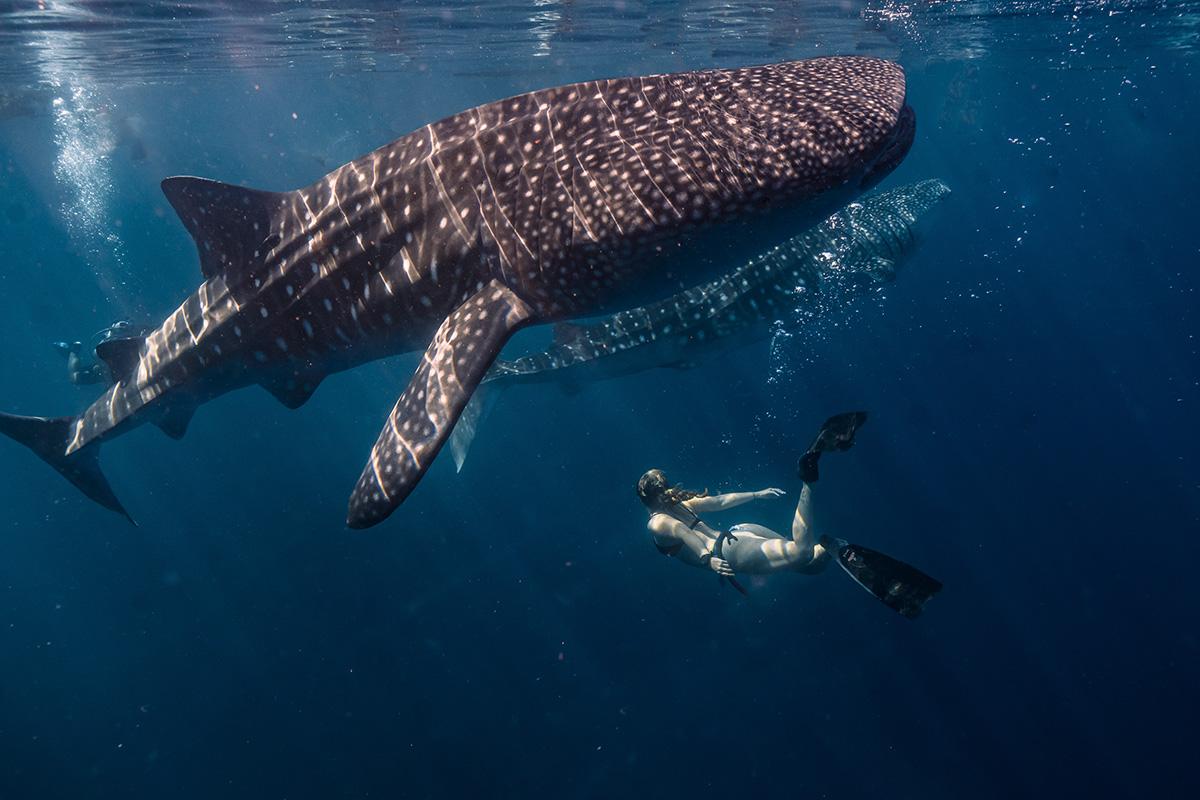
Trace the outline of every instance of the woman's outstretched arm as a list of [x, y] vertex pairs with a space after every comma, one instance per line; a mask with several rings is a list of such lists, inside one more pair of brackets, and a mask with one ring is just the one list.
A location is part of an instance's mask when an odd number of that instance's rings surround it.
[[756, 499], [762, 499], [782, 496], [786, 493], [782, 489], [774, 488], [768, 488], [763, 490], [748, 492], [729, 493], [712, 496], [697, 497], [684, 501], [684, 505], [694, 512], [713, 511], [719, 511], [739, 506]]

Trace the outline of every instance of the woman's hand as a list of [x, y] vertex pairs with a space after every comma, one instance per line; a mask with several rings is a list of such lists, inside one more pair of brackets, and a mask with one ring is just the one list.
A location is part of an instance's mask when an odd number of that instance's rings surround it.
[[787, 493], [783, 490], [778, 488], [768, 488], [766, 489], [757, 491], [753, 493], [756, 499], [765, 499], [783, 496]]
[[734, 572], [726, 560], [717, 556], [713, 556], [709, 561], [710, 568], [719, 575], [727, 577], [732, 577]]

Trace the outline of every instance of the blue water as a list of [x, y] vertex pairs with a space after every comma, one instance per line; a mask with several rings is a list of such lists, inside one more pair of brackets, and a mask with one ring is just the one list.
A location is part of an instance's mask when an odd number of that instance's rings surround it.
[[[757, 63], [835, 53], [870, 53], [903, 63], [919, 128], [913, 151], [884, 186], [937, 176], [954, 188], [917, 254], [883, 293], [815, 324], [784, 320], [775, 339], [686, 370], [645, 373], [568, 395], [546, 386], [511, 389], [485, 423], [461, 475], [445, 456], [388, 522], [364, 533], [344, 529], [345, 502], [374, 438], [417, 359], [413, 354], [331, 377], [303, 409], [290, 413], [258, 388], [230, 394], [200, 410], [182, 443], [147, 426], [104, 447], [104, 468], [140, 527], [94, 506], [18, 444], [0, 442], [0, 798], [819, 797], [843, 798], [1188, 797], [1200, 789], [1193, 763], [1200, 666], [1194, 565], [1200, 560], [1200, 376], [1195, 182], [1200, 170], [1200, 3], [1123, 0], [1066, 2], [534, 3], [67, 3], [0, 3], [0, 408], [21, 413], [76, 414], [99, 392], [69, 385], [52, 340], [85, 337], [119, 317], [159, 320], [200, 282], [194, 246], [157, 187], [166, 175], [195, 174], [267, 189], [291, 189], [430, 120], [508, 94], [594, 77]], [[916, 623], [892, 614], [840, 574], [751, 580], [748, 600], [653, 551], [632, 485], [650, 465], [697, 489], [795, 488], [795, 458], [825, 416], [853, 407], [873, 414], [853, 451], [829, 458], [815, 495], [818, 528], [905, 558], [947, 584]], [[719, 519], [787, 527], [792, 507], [784, 500], [747, 506]]]

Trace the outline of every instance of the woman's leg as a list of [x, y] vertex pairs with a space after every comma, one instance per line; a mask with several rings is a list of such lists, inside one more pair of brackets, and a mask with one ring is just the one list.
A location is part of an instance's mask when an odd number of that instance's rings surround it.
[[786, 570], [821, 571], [827, 560], [827, 552], [816, 540], [811, 521], [811, 490], [806, 483], [802, 489], [793, 519], [791, 540], [762, 526], [745, 524], [735, 526], [731, 530], [737, 541], [726, 541], [723, 550], [725, 558], [736, 573], [749, 574], [766, 574]]
[[811, 502], [811, 489], [809, 483], [804, 483], [793, 519], [792, 531], [793, 541], [801, 554], [805, 557], [798, 569], [810, 574], [815, 574], [822, 571], [829, 561], [830, 553], [816, 537], [812, 523]]
[[792, 540], [806, 561], [811, 561], [815, 555], [814, 550], [818, 543], [813, 532], [811, 508], [811, 489], [809, 483], [803, 483], [800, 495], [793, 519], [792, 526]]
[[749, 526], [737, 526], [730, 532], [737, 538], [733, 540], [726, 539], [721, 553], [736, 574], [769, 574], [774, 572], [797, 569], [799, 553], [792, 541], [769, 531], [770, 536], [763, 536], [751, 530]]

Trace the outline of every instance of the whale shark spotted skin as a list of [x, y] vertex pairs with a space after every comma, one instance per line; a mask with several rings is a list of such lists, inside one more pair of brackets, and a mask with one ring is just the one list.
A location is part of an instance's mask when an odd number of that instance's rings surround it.
[[[570, 388], [662, 367], [690, 367], [721, 349], [743, 345], [767, 337], [769, 323], [802, 308], [817, 309], [849, 298], [881, 282], [893, 280], [899, 264], [917, 246], [917, 224], [951, 192], [941, 180], [931, 179], [871, 194], [843, 208], [819, 224], [769, 250], [723, 276], [653, 303], [583, 324], [560, 323], [555, 329], [555, 342], [547, 349], [510, 360], [496, 359], [479, 389], [504, 389], [513, 385], [552, 382]], [[461, 469], [483, 413], [483, 390], [474, 395], [454, 431], [450, 442], [456, 464]]]
[[604, 312], [663, 297], [674, 287], [706, 278], [710, 254], [729, 258], [770, 236], [780, 214], [826, 213], [888, 174], [905, 155], [914, 137], [915, 115], [905, 103], [905, 78], [900, 66], [873, 58], [833, 57], [730, 70], [710, 70], [572, 84], [492, 102], [435, 122], [337, 169], [310, 186], [287, 192], [259, 191], [192, 177], [167, 178], [162, 189], [196, 242], [204, 283], [143, 340], [111, 355], [117, 382], [77, 418], [0, 417], [0, 431], [29, 446], [97, 502], [125, 513], [98, 467], [97, 444], [147, 421], [181, 437], [196, 406], [234, 389], [259, 383], [291, 409], [303, 404], [325, 376], [381, 357], [424, 348], [426, 354], [392, 410], [351, 495], [347, 523], [362, 528], [383, 520], [407, 497], [439, 451], [475, 388], [510, 335], [526, 325]]
[[804, 303], [820, 303], [823, 286], [834, 283], [855, 288], [893, 279], [900, 260], [916, 245], [915, 225], [951, 191], [941, 180], [932, 179], [872, 194], [841, 209], [820, 224], [758, 256], [727, 275], [646, 306], [637, 307], [588, 324], [560, 324], [555, 330], [557, 342], [546, 350], [512, 360], [497, 359], [484, 378], [484, 384], [579, 380], [581, 367], [599, 368], [603, 377], [624, 374], [621, 367], [612, 363], [625, 354], [636, 354], [639, 360], [629, 364], [634, 369], [691, 364], [689, 352], [746, 332], [762, 334], [762, 326]]

